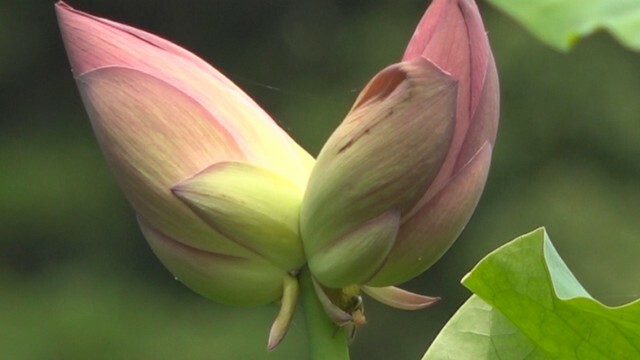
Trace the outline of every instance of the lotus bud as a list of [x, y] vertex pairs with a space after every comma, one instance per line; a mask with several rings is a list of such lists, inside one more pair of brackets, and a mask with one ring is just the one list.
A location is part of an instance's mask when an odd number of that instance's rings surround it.
[[[499, 104], [497, 71], [477, 6], [472, 0], [434, 0], [420, 22], [401, 61], [382, 70], [363, 89], [349, 113], [321, 150], [311, 174], [300, 212], [301, 234], [310, 270], [329, 296], [332, 289], [351, 289], [355, 284], [372, 297], [392, 306], [408, 309], [424, 307], [436, 300], [406, 292], [392, 286], [415, 277], [439, 259], [461, 233], [476, 206], [485, 184], [498, 122]], [[337, 313], [331, 306], [346, 310], [335, 300], [327, 299], [327, 313]]]
[[299, 234], [299, 207], [313, 162], [312, 157], [292, 140], [269, 116], [232, 82], [215, 69], [191, 53], [167, 41], [143, 31], [78, 11], [61, 2], [55, 6], [64, 42], [78, 87], [100, 146], [112, 171], [136, 213], [144, 236], [157, 256], [178, 279], [195, 291], [213, 300], [228, 304], [259, 304], [282, 300], [283, 308], [272, 330], [270, 346], [275, 346], [284, 333], [293, 313], [297, 291], [295, 274], [306, 262]]

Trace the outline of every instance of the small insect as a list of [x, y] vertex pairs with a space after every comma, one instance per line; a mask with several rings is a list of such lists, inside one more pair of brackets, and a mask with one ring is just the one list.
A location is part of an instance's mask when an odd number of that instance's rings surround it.
[[339, 306], [342, 310], [351, 315], [352, 320], [341, 326], [346, 328], [348, 336], [350, 342], [354, 340], [357, 329], [366, 324], [366, 319], [364, 313], [364, 308], [363, 299], [357, 286], [343, 288], [339, 299]]
[[351, 314], [353, 320], [345, 325], [348, 333], [349, 341], [350, 343], [354, 340], [356, 335], [357, 329], [366, 324], [366, 319], [364, 313], [364, 308], [362, 296], [358, 295], [354, 295], [349, 298], [346, 305], [345, 311]]

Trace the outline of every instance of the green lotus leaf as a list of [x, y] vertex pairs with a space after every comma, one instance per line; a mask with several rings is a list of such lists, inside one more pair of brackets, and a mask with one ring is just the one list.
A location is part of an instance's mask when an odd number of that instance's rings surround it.
[[568, 51], [580, 39], [602, 29], [609, 32], [624, 45], [636, 51], [640, 51], [640, 3], [636, 0], [530, 0], [526, 1], [516, 0], [488, 0], [494, 5], [514, 18], [543, 42], [561, 51]]
[[422, 360], [445, 359], [640, 359], [640, 299], [619, 307], [608, 307], [592, 298], [576, 279], [564, 263], [552, 245], [543, 228], [520, 237], [496, 250], [483, 259], [462, 281], [465, 286], [475, 293], [458, 311], [445, 326]]

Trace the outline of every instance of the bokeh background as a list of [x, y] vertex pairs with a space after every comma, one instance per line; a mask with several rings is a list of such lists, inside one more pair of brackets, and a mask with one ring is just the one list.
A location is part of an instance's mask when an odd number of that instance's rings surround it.
[[[201, 298], [176, 282], [154, 257], [137, 228], [134, 216], [103, 161], [72, 79], [55, 20], [52, 0], [0, 1], [0, 359], [306, 359], [305, 321], [298, 315], [284, 343], [274, 353], [265, 353], [268, 329], [278, 307], [234, 308], [221, 306]], [[439, 263], [404, 287], [423, 293], [442, 296], [444, 300], [432, 309], [409, 313], [366, 302], [369, 324], [360, 330], [352, 346], [353, 359], [419, 359], [444, 323], [470, 294], [458, 282], [484, 254], [517, 236], [544, 224], [561, 255], [593, 296], [612, 306], [640, 297], [640, 55], [624, 49], [606, 34], [598, 34], [580, 43], [570, 54], [561, 54], [542, 45], [506, 16], [480, 3], [501, 76], [502, 119], [490, 177], [481, 202], [463, 235]], [[380, 69], [398, 59], [429, 1], [425, 0], [296, 1], [228, 0], [169, 1], [149, 0], [69, 0], [71, 6], [148, 30], [179, 43], [211, 62], [252, 96], [314, 155], [347, 111], [360, 88]]]

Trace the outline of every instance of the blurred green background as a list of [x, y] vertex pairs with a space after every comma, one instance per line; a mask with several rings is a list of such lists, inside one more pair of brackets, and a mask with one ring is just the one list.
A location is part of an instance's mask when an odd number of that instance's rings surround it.
[[[0, 235], [0, 359], [306, 359], [303, 317], [297, 316], [284, 343], [274, 353], [265, 353], [268, 329], [278, 307], [230, 308], [206, 301], [176, 282], [154, 257], [137, 228], [133, 214], [109, 172], [97, 146], [74, 83], [57, 28], [52, 0], [0, 1]], [[593, 296], [612, 306], [640, 297], [640, 100], [640, 55], [626, 50], [604, 33], [583, 41], [570, 54], [560, 54], [540, 44], [506, 16], [483, 3], [481, 7], [500, 72], [502, 92], [502, 117], [491, 173], [483, 198], [463, 235], [439, 263], [404, 287], [423, 293], [443, 296], [443, 302], [419, 313], [396, 310], [365, 300], [369, 324], [360, 330], [352, 346], [353, 359], [419, 359], [444, 323], [470, 294], [458, 282], [485, 253], [523, 233], [545, 224], [560, 254]], [[399, 58], [427, 4], [427, 0], [294, 1], [228, 0], [169, 1], [147, 0], [68, 0], [74, 7], [154, 32], [197, 53], [238, 83], [314, 155], [342, 118], [362, 86], [375, 72]]]

